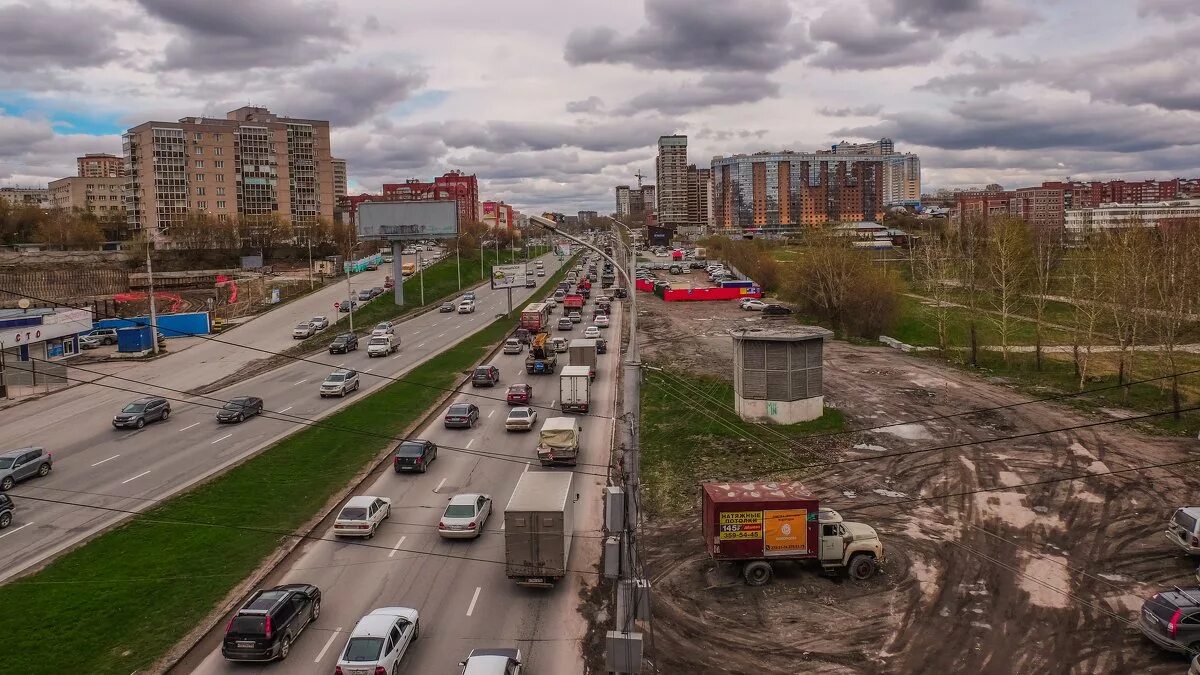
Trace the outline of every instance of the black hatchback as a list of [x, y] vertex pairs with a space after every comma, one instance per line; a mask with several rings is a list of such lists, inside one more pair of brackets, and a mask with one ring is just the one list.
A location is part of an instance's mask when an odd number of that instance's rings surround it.
[[229, 621], [222, 643], [222, 655], [230, 661], [266, 661], [286, 659], [294, 641], [306, 627], [317, 619], [320, 613], [321, 593], [317, 587], [309, 584], [288, 584], [256, 592]]
[[426, 472], [430, 463], [437, 458], [437, 446], [430, 441], [419, 439], [402, 441], [394, 450], [394, 470], [398, 473], [410, 471]]

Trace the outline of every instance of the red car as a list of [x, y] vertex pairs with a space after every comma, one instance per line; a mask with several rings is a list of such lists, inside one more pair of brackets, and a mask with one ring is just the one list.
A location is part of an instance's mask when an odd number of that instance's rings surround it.
[[508, 403], [512, 405], [528, 405], [532, 400], [532, 386], [527, 384], [513, 384], [507, 389], [506, 398]]

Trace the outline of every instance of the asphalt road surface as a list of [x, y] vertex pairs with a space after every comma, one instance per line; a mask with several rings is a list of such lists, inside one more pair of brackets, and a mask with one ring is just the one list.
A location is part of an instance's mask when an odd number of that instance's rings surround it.
[[[54, 455], [54, 469], [47, 477], [28, 480], [10, 491], [18, 508], [13, 524], [0, 535], [0, 582], [121, 518], [122, 514], [79, 506], [22, 500], [26, 496], [139, 511], [294, 431], [297, 425], [284, 420], [253, 418], [240, 424], [220, 425], [215, 421], [215, 406], [236, 395], [262, 396], [267, 410], [308, 419], [320, 419], [388, 381], [376, 376], [395, 377], [471, 335], [507, 309], [506, 293], [480, 288], [475, 314], [427, 313], [400, 324], [395, 332], [403, 339], [400, 351], [389, 357], [369, 359], [362, 337], [359, 350], [346, 355], [319, 354], [311, 358], [319, 363], [296, 362], [202, 397], [190, 397], [160, 389], [157, 385], [183, 391], [214, 381], [265, 354], [209, 341], [158, 360], [134, 366], [115, 375], [0, 412], [0, 434], [7, 446], [40, 445]], [[290, 332], [296, 323], [315, 314], [331, 314], [315, 307], [333, 304], [330, 298], [308, 298], [289, 304], [219, 336], [221, 340], [278, 349], [291, 344]], [[128, 401], [146, 393], [172, 397], [172, 416], [138, 430], [114, 430], [110, 418]], [[342, 399], [319, 397], [318, 385], [330, 371], [343, 365], [361, 372], [361, 390]], [[514, 289], [514, 303], [530, 297], [529, 289]], [[372, 283], [369, 274], [354, 277], [355, 286]], [[557, 269], [557, 259], [546, 257], [547, 274]], [[105, 384], [136, 391], [132, 393], [106, 388]], [[380, 270], [377, 286], [382, 284], [384, 272]]]
[[[552, 589], [520, 588], [504, 576], [503, 511], [523, 471], [570, 471], [566, 467], [542, 469], [536, 461], [536, 432], [505, 432], [504, 423], [509, 405], [472, 398], [469, 385], [452, 402], [476, 402], [482, 415], [475, 429], [444, 429], [440, 416], [418, 434], [438, 444], [502, 454], [514, 461], [442, 450], [426, 474], [398, 474], [388, 468], [358, 493], [391, 498], [392, 514], [367, 546], [355, 545], [359, 540], [335, 541], [329, 529], [315, 531], [323, 540], [304, 543], [282, 563], [267, 584], [303, 582], [317, 585], [323, 593], [322, 615], [295, 643], [286, 664], [237, 664], [224, 661], [219, 651], [224, 622], [204, 639], [175, 672], [214, 673], [331, 673], [357, 620], [379, 606], [409, 606], [420, 611], [421, 633], [401, 663], [400, 673], [458, 673], [457, 664], [474, 648], [519, 646], [528, 672], [564, 675], [584, 670], [578, 646], [587, 626], [576, 610], [582, 583], [595, 581], [592, 571], [600, 557], [605, 466], [578, 466], [572, 486], [579, 498], [575, 505], [575, 533], [569, 566], [574, 572]], [[611, 327], [601, 331], [613, 347], [599, 358], [590, 416], [577, 416], [584, 429], [582, 463], [607, 465], [611, 448], [616, 374], [620, 366], [621, 313], [615, 310]], [[480, 492], [492, 496], [494, 513], [476, 540], [442, 540], [435, 528], [449, 497], [458, 492]], [[511, 383], [524, 382], [534, 385], [534, 404], [556, 408], [538, 409], [539, 421], [564, 414], [557, 411], [558, 376], [526, 375], [523, 355], [500, 355], [492, 360], [502, 372], [498, 395]], [[551, 334], [580, 337], [580, 325], [571, 332]]]

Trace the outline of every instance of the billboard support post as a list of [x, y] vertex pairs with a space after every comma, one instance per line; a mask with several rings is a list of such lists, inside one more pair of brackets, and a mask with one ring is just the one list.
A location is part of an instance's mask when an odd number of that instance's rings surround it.
[[511, 286], [506, 289], [507, 291], [507, 297], [508, 313], [511, 314], [513, 310], [512, 289]]
[[403, 280], [404, 282], [402, 271], [403, 267], [402, 256], [402, 244], [398, 241], [391, 241], [393, 260], [393, 269], [394, 295], [396, 306], [404, 306]]

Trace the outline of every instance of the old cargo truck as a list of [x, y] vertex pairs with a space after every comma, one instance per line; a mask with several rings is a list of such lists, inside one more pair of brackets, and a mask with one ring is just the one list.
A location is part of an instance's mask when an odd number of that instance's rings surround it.
[[589, 370], [589, 376], [594, 380], [596, 373], [597, 358], [596, 345], [596, 340], [592, 338], [586, 338], [571, 340], [568, 346], [569, 365], [574, 366], [586, 366]]
[[551, 417], [544, 421], [539, 432], [539, 443], [536, 450], [538, 458], [543, 466], [549, 466], [558, 464], [576, 466], [580, 450], [579, 446], [582, 427], [578, 427], [575, 418], [567, 417]]
[[562, 369], [560, 376], [560, 392], [559, 397], [560, 409], [564, 412], [588, 413], [590, 406], [590, 385], [592, 377], [590, 369], [586, 366], [567, 366]]
[[529, 471], [522, 474], [504, 512], [506, 576], [520, 585], [549, 588], [567, 574], [573, 531], [573, 502], [571, 490], [573, 473]]
[[544, 332], [539, 332], [531, 339], [529, 354], [526, 359], [525, 366], [528, 374], [551, 374], [555, 371], [557, 364], [557, 356], [550, 344], [549, 335]]
[[865, 580], [875, 573], [878, 561], [883, 558], [883, 546], [876, 531], [867, 524], [844, 521], [835, 510], [820, 507], [819, 501], [798, 482], [769, 482], [723, 483], [701, 483], [703, 500], [703, 533], [706, 549], [711, 557], [720, 562], [731, 562], [741, 565], [741, 573], [748, 585], [767, 584], [773, 573], [772, 564], [781, 561], [817, 561], [827, 573], [847, 570], [852, 579]]
[[552, 306], [545, 303], [532, 303], [522, 310], [519, 319], [519, 328], [528, 330], [530, 335], [535, 335], [538, 333], [549, 329], [549, 322]]

